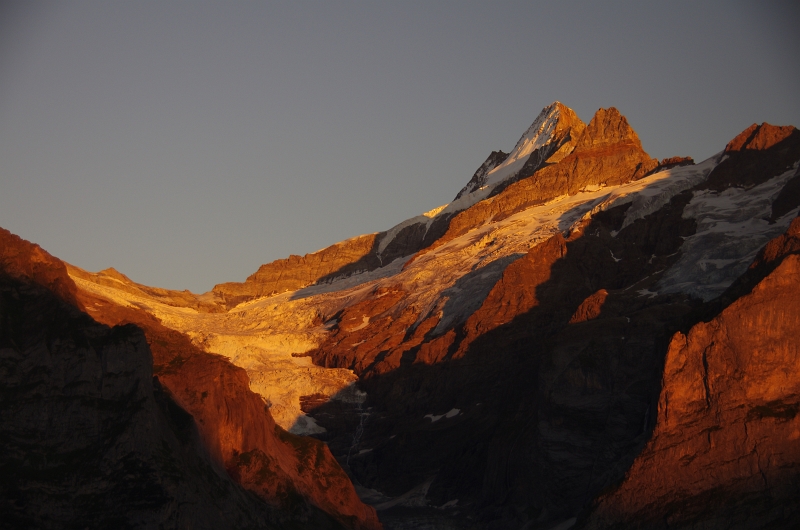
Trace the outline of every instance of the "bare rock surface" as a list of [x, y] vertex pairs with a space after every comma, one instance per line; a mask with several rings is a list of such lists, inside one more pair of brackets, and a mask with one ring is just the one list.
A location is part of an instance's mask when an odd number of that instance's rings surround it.
[[432, 246], [427, 247], [423, 253], [475, 228], [490, 220], [500, 220], [522, 210], [562, 195], [572, 195], [586, 188], [623, 184], [640, 178], [657, 166], [657, 160], [650, 158], [642, 148], [638, 137], [626, 120], [614, 107], [599, 110], [577, 139], [574, 149], [557, 163], [531, 172], [531, 176], [526, 176], [503, 190], [499, 195], [482, 201], [453, 217], [446, 233]]
[[665, 361], [657, 423], [651, 439], [631, 467], [619, 489], [601, 498], [585, 528], [695, 528], [699, 521], [708, 526], [732, 528], [788, 528], [796, 522], [800, 492], [800, 416], [800, 350], [795, 339], [800, 326], [800, 256], [791, 253], [748, 293], [732, 303], [713, 320], [696, 324], [687, 334], [677, 333], [672, 339]]

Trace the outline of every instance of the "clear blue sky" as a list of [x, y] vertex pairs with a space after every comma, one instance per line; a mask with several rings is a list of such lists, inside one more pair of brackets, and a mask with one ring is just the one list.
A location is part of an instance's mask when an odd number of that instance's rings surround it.
[[0, 224], [70, 263], [94, 271], [113, 266], [136, 281], [153, 286], [202, 292], [223, 281], [242, 281], [263, 263], [294, 254], [311, 252], [348, 237], [387, 229], [403, 220], [450, 201], [492, 150], [509, 150], [542, 108], [556, 99], [571, 107], [587, 122], [599, 107], [616, 106], [629, 119], [651, 156], [691, 155], [699, 161], [722, 149], [727, 141], [753, 122], [800, 125], [800, 14], [795, 2], [547, 2], [338, 2], [283, 2], [107, 1], [1, 2], [0, 7]]

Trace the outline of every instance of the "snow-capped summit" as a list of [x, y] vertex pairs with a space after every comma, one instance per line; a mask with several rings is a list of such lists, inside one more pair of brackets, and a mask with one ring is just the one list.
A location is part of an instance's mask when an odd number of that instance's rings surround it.
[[524, 168], [526, 173], [531, 173], [546, 163], [553, 163], [559, 161], [573, 149], [577, 139], [585, 128], [585, 124], [578, 117], [573, 110], [557, 101], [543, 109], [531, 125], [520, 138], [515, 147], [506, 157], [500, 158], [501, 152], [494, 152], [478, 170], [470, 181], [457, 195], [456, 199], [486, 186], [494, 186], [501, 183], [510, 183], [517, 179]]

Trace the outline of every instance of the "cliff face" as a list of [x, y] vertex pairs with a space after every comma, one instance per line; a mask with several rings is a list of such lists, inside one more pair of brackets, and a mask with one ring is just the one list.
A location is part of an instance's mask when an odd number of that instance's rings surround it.
[[[509, 154], [498, 151], [491, 154], [456, 197], [450, 208], [430, 215], [426, 214], [400, 224], [389, 231], [356, 237], [303, 256], [292, 256], [263, 265], [243, 283], [232, 282], [216, 285], [211, 293], [228, 308], [255, 298], [298, 289], [318, 283], [325, 283], [360, 272], [374, 270], [389, 264], [396, 259], [409, 256], [432, 245], [440, 245], [453, 219], [459, 219], [458, 213], [484, 197], [466, 197], [485, 187], [485, 193], [497, 194], [516, 181], [529, 176], [546, 166], [560, 162], [583, 142], [584, 157], [580, 159], [585, 171], [592, 170], [583, 162], [599, 154], [601, 145], [607, 150], [599, 156], [606, 158], [606, 165], [618, 163], [613, 157], [643, 155], [638, 138], [615, 109], [609, 109], [609, 117], [602, 108], [593, 122], [588, 139], [586, 133], [587, 127], [571, 109], [557, 101], [544, 109]], [[647, 159], [647, 167], [652, 170], [656, 165]], [[625, 149], [642, 152], [622, 154]], [[644, 176], [645, 170], [637, 172], [636, 176]]]
[[796, 338], [800, 325], [800, 256], [796, 252], [781, 258], [780, 263], [747, 294], [733, 302], [713, 320], [696, 324], [686, 335], [678, 333], [672, 338], [666, 358], [658, 407], [658, 420], [651, 438], [617, 490], [601, 498], [586, 527], [591, 528], [693, 528], [700, 522], [709, 527], [747, 528], [786, 527], [797, 519], [797, 500], [800, 490], [800, 351]]
[[[525, 191], [541, 182], [545, 194], [565, 191], [564, 183], [582, 176], [579, 159], [582, 153], [629, 152], [640, 149], [622, 119], [607, 115], [589, 127], [601, 140], [586, 140], [559, 163], [546, 167], [454, 217], [449, 230], [457, 229], [460, 218], [475, 214], [474, 223], [435, 242], [396, 274], [362, 288], [359, 301], [325, 314], [328, 335], [310, 354], [318, 365], [350, 367], [359, 374], [371, 408], [366, 424], [360, 425], [357, 414], [333, 403], [316, 404], [308, 411], [329, 431], [324, 435], [335, 454], [346, 455], [351, 469], [363, 484], [397, 498], [423, 487], [429, 505], [467, 504], [476, 508], [485, 527], [503, 528], [516, 524], [545, 529], [581, 514], [594, 497], [621, 481], [661, 416], [659, 382], [667, 376], [676, 333], [687, 334], [702, 318], [713, 319], [734, 300], [741, 299], [779, 263], [778, 256], [794, 250], [799, 222], [785, 212], [773, 222], [768, 219], [780, 197], [791, 198], [796, 165], [777, 164], [751, 184], [744, 173], [717, 191], [709, 186], [718, 171], [731, 171], [722, 156], [694, 165], [683, 159], [664, 160], [667, 169], [639, 179], [638, 171], [649, 172], [656, 161], [611, 154], [606, 176], [626, 183], [608, 185], [601, 199], [587, 199], [586, 209], [573, 216], [560, 209], [561, 197], [540, 205], [527, 203]], [[774, 491], [751, 483], [747, 499], [769, 511], [783, 501], [785, 514], [796, 509], [789, 500], [797, 471], [788, 447], [765, 439], [792, 435], [790, 430], [758, 434], [766, 454], [781, 453], [774, 459], [785, 484]], [[766, 417], [794, 417], [794, 396], [785, 401], [748, 395], [730, 406], [744, 417], [708, 414], [736, 426], [757, 408]], [[726, 335], [746, 351], [774, 338], [758, 329], [773, 317], [786, 326], [781, 333], [799, 329], [794, 317], [768, 311], [749, 325], [734, 323], [752, 338]], [[464, 254], [468, 272], [439, 291], [445, 302], [431, 310], [416, 293]], [[711, 473], [745, 457], [715, 453], [693, 474], [704, 477], [696, 492], [728, 491], [725, 478]], [[561, 229], [534, 241], [525, 251], [500, 259], [511, 245], [510, 230], [522, 235], [531, 219], [554, 223]], [[649, 497], [644, 483], [633, 483], [629, 491], [649, 506], [596, 524], [635, 522], [660, 502]], [[755, 379], [786, 372], [783, 384], [796, 378], [786, 359], [765, 362]], [[775, 304], [794, 312], [796, 292], [789, 292]], [[645, 474], [677, 463], [655, 461], [639, 465]], [[704, 520], [690, 510], [670, 521], [691, 523]], [[653, 497], [692, 500], [673, 489]], [[728, 506], [717, 497], [701, 497], [716, 510]], [[685, 374], [695, 388], [704, 388], [695, 370]], [[704, 285], [707, 301], [691, 295], [696, 285]], [[719, 442], [730, 445], [742, 433], [734, 430]], [[585, 173], [601, 179], [603, 161]], [[744, 369], [735, 366], [717, 378], [735, 377]], [[662, 479], [666, 489], [685, 476], [675, 475]], [[766, 519], [785, 526], [787, 520], [773, 514]], [[781, 140], [759, 152], [763, 160], [770, 160], [769, 149]], [[642, 190], [627, 200], [622, 189]], [[548, 181], [548, 176], [561, 170], [565, 177]], [[363, 427], [363, 434], [355, 442], [351, 432]], [[681, 424], [674, 432], [696, 432]], [[699, 431], [710, 427], [695, 417]], [[585, 188], [574, 195], [594, 197]], [[494, 256], [491, 265], [477, 257]]]
[[[32, 244], [5, 232], [2, 250], [4, 268], [2, 350], [4, 363], [3, 424], [8, 442], [4, 463], [4, 498], [19, 521], [39, 521], [41, 525], [59, 527], [64, 524], [106, 525], [111, 524], [179, 525], [190, 522], [198, 528], [303, 526], [316, 527], [381, 528], [373, 510], [360, 503], [348, 478], [321, 442], [291, 435], [275, 425], [263, 400], [249, 390], [247, 374], [222, 358], [198, 350], [183, 334], [162, 327], [153, 316], [80, 292], [69, 277], [64, 264]], [[98, 323], [65, 302], [79, 303], [112, 329]], [[260, 502], [240, 489], [229, 477], [270, 503]], [[67, 295], [59, 301], [49, 289], [54, 285]]]
[[480, 167], [476, 171], [468, 183], [460, 191], [453, 200], [457, 200], [463, 196], [472, 192], [486, 185], [489, 173], [501, 164], [508, 158], [509, 154], [502, 151], [493, 151]]
[[35, 244], [30, 243], [0, 227], [0, 269], [8, 276], [15, 279], [31, 281], [50, 290], [63, 300], [77, 306], [76, 291], [74, 283], [69, 277], [64, 263], [55, 258]]
[[720, 190], [732, 185], [744, 187], [752, 187], [791, 167], [800, 155], [800, 133], [794, 126], [776, 126], [766, 123], [759, 125], [753, 124], [728, 143], [724, 152], [725, 158], [710, 177], [706, 187], [711, 189]]

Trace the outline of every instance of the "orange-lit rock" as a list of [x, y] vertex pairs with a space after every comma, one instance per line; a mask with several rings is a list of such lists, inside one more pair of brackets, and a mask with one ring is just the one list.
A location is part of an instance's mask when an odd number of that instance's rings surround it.
[[[363, 504], [357, 496], [350, 480], [322, 442], [293, 435], [276, 426], [267, 407], [260, 397], [251, 391], [246, 371], [234, 366], [223, 357], [202, 352], [183, 334], [162, 326], [155, 317], [133, 307], [125, 307], [77, 288], [68, 275], [66, 265], [40, 248], [0, 228], [0, 271], [13, 278], [34, 282], [54, 292], [65, 301], [81, 308], [90, 307], [93, 319], [110, 326], [133, 323], [143, 329], [152, 353], [152, 372], [177, 403], [193, 416], [204, 445], [211, 457], [245, 488], [255, 492], [270, 503], [290, 512], [302, 507], [307, 502], [321, 509], [347, 528], [371, 530], [381, 528], [374, 509]], [[113, 273], [107, 273], [110, 281], [124, 282], [126, 289], [134, 288], [125, 277], [115, 279]], [[150, 359], [142, 359], [142, 363], [151, 363]]]
[[38, 245], [31, 243], [0, 227], [0, 269], [13, 278], [29, 280], [45, 287], [67, 302], [79, 306], [76, 297], [76, 287], [69, 277], [65, 264], [45, 251]]
[[226, 307], [232, 307], [243, 301], [262, 296], [302, 288], [329, 277], [335, 277], [362, 270], [373, 269], [381, 265], [374, 252], [377, 234], [370, 234], [346, 240], [316, 252], [300, 256], [295, 255], [263, 265], [243, 283], [231, 282], [216, 285], [212, 292], [223, 299]]
[[792, 126], [774, 126], [765, 122], [760, 125], [754, 123], [743, 131], [727, 144], [725, 152], [734, 152], [746, 150], [766, 150], [785, 140], [794, 134], [795, 128]]
[[[728, 143], [724, 153], [726, 157], [711, 173], [705, 187], [719, 192], [729, 186], [748, 188], [762, 183], [788, 169], [800, 158], [800, 132], [794, 126], [774, 126], [766, 123], [759, 125], [753, 124]], [[796, 205], [795, 201], [787, 211]]]
[[686, 336], [679, 332], [672, 339], [665, 362], [657, 423], [652, 437], [617, 490], [601, 498], [586, 528], [663, 528], [702, 523], [711, 527], [785, 527], [784, 503], [797, 503], [800, 483], [800, 350], [797, 339], [800, 323], [800, 256], [790, 253], [775, 270], [754, 287], [752, 292], [735, 301], [712, 321], [695, 325]]
[[641, 178], [657, 166], [658, 161], [649, 157], [642, 147], [638, 137], [625, 118], [614, 107], [607, 109], [599, 109], [576, 141], [574, 149], [556, 163], [541, 168], [529, 175], [520, 175], [520, 180], [507, 187], [500, 194], [480, 202], [454, 216], [450, 222], [447, 232], [433, 244], [420, 252], [427, 252], [466, 232], [491, 220], [498, 221], [535, 204], [563, 195], [571, 195], [588, 186], [614, 185]]
[[595, 293], [584, 300], [570, 319], [569, 324], [571, 324], [588, 321], [598, 317], [608, 295], [608, 291], [604, 289], [600, 289]]
[[480, 308], [470, 317], [465, 325], [466, 335], [465, 343], [460, 349], [462, 353], [467, 343], [495, 328], [510, 322], [516, 317], [528, 312], [539, 304], [538, 288], [550, 279], [553, 265], [556, 261], [563, 258], [567, 252], [567, 242], [561, 234], [557, 234], [545, 242], [532, 248], [524, 257], [514, 262], [506, 268], [501, 279], [494, 286]]
[[225, 467], [234, 479], [272, 503], [290, 511], [298, 503], [309, 502], [329, 514], [348, 528], [363, 529], [381, 528], [374, 509], [363, 504], [357, 496], [350, 480], [322, 442], [290, 434], [275, 424], [264, 401], [249, 389], [249, 382], [246, 371], [233, 365], [223, 357], [201, 351], [183, 334], [163, 327], [155, 318], [141, 311], [123, 307], [81, 291], [78, 296], [84, 303], [94, 308], [93, 317], [110, 325], [131, 322], [143, 328], [153, 353], [154, 373], [175, 398], [196, 420], [202, 437], [212, 456]]

